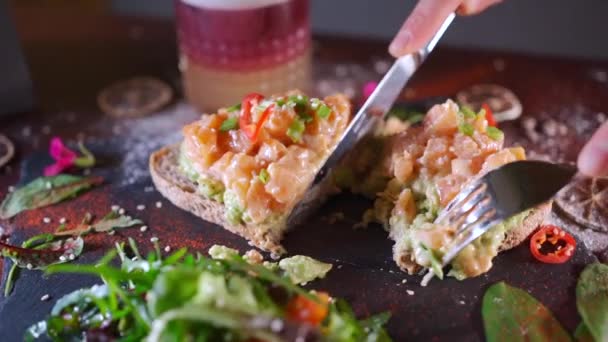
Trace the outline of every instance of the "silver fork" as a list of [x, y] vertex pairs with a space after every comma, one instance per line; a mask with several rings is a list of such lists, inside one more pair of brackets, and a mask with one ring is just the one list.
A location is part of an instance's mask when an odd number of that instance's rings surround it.
[[565, 164], [556, 164], [540, 161], [520, 161], [510, 163], [490, 172], [467, 185], [440, 213], [434, 223], [457, 227], [454, 240], [447, 247], [441, 261], [441, 267], [447, 266], [461, 250], [492, 227], [516, 214], [520, 213], [549, 200], [564, 186], [568, 184], [577, 171], [574, 166]]

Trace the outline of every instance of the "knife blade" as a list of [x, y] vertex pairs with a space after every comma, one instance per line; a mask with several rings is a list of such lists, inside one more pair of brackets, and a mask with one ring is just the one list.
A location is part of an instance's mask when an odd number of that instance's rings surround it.
[[444, 21], [436, 33], [423, 48], [414, 53], [398, 58], [357, 113], [321, 167], [316, 173], [314, 179], [305, 194], [292, 211], [287, 220], [288, 226], [297, 225], [320, 204], [318, 198], [321, 194], [322, 183], [326, 182], [331, 171], [359, 141], [373, 129], [379, 120], [383, 120], [391, 108], [404, 87], [425, 60], [454, 19], [456, 14], [451, 13]]

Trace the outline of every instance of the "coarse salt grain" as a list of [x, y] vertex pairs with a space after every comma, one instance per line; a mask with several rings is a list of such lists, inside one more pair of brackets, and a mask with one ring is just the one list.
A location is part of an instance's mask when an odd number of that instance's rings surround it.
[[60, 218], [59, 223], [61, 224], [65, 224], [67, 221], [65, 217], [61, 217], [63, 218]]
[[145, 210], [145, 205], [141, 204], [139, 205], [137, 205], [136, 209], [139, 211], [141, 211]]
[[44, 217], [43, 219], [43, 223], [47, 224], [51, 222], [51, 219], [48, 217]]
[[148, 227], [144, 225], [145, 226], [141, 226], [140, 229], [140, 231], [143, 232], [147, 231]]
[[464, 306], [465, 302], [464, 300], [460, 300], [459, 302], [462, 306], [463, 304]]
[[28, 270], [32, 270], [33, 269], [33, 265], [30, 263], [29, 262], [26, 266], [26, 267]]
[[158, 201], [157, 201], [155, 205], [156, 205], [156, 208], [161, 208], [162, 206], [162, 202]]
[[108, 230], [108, 235], [114, 235], [115, 233], [115, 231], [114, 230], [110, 230], [109, 232]]
[[403, 284], [407, 283], [407, 279], [403, 279], [402, 282]]
[[147, 186], [144, 188], [144, 192], [152, 192], [154, 189], [155, 188], [151, 186]]
[[59, 259], [62, 263], [63, 262], [67, 260], [66, 256], [62, 255], [59, 257]]
[[40, 300], [43, 301], [47, 301], [50, 297], [50, 295], [48, 294], [43, 294], [45, 295], [41, 296]]
[[154, 243], [157, 242], [158, 242], [159, 238], [158, 240], [158, 237], [154, 236], [155, 237], [150, 238], [150, 241]]
[[69, 260], [74, 260], [76, 258], [75, 254], [71, 253], [68, 255]]
[[13, 186], [9, 186], [8, 188], [8, 192], [11, 193], [15, 191], [15, 187]]
[[169, 246], [165, 246], [164, 251], [168, 253], [169, 252], [171, 251], [171, 247]]
[[410, 295], [410, 296], [415, 294], [413, 290], [406, 290], [407, 294]]
[[47, 189], [51, 189], [52, 187], [52, 186], [51, 182], [47, 182], [46, 181], [45, 186]]
[[120, 208], [118, 211], [118, 212], [120, 215], [124, 215], [125, 214], [125, 210], [124, 208]]
[[116, 212], [121, 208], [117, 205], [112, 205], [111, 208], [112, 211]]

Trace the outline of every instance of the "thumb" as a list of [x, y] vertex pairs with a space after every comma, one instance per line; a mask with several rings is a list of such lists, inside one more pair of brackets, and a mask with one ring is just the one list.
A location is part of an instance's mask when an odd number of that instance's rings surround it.
[[582, 150], [579, 155], [578, 162], [578, 167], [581, 172], [582, 173], [589, 176], [596, 177], [608, 176], [608, 122], [605, 122], [593, 136], [587, 144]]
[[395, 57], [399, 57], [417, 50], [426, 44], [436, 32], [446, 18], [460, 6], [463, 0], [420, 0], [417, 4], [412, 12], [404, 23], [391, 43], [389, 47], [389, 52]]

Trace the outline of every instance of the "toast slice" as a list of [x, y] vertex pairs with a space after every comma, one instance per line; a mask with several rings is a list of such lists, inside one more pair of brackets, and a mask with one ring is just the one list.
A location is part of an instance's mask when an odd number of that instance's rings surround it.
[[[367, 181], [377, 189], [384, 179], [384, 188], [376, 194], [374, 208], [371, 215], [373, 219], [383, 224], [394, 244], [393, 253], [394, 260], [403, 271], [414, 274], [425, 268], [432, 269], [442, 277], [442, 270], [438, 266], [445, 249], [455, 235], [456, 227], [447, 227], [434, 224], [439, 211], [449, 203], [468, 182], [504, 164], [525, 158], [525, 151], [520, 147], [503, 148], [504, 134], [495, 127], [490, 127], [485, 112], [474, 113], [468, 108], [459, 108], [452, 100], [429, 109], [422, 124], [384, 139], [382, 148], [384, 152], [378, 169], [374, 169]], [[488, 271], [492, 265], [492, 259], [501, 251], [512, 248], [522, 243], [537, 226], [542, 223], [551, 210], [551, 203], [547, 203], [515, 216], [492, 228], [459, 253], [452, 263], [449, 275], [461, 279], [477, 276]]]
[[[226, 122], [238, 120], [244, 114], [240, 109], [220, 109], [217, 114], [205, 115], [201, 120], [184, 127], [184, 141], [179, 144], [162, 148], [150, 155], [149, 166], [153, 181], [158, 191], [175, 205], [248, 240], [253, 245], [270, 253], [281, 254], [286, 252], [280, 242], [287, 229], [287, 218], [298, 202], [304, 200], [311, 203], [320, 204], [334, 189], [332, 182], [326, 182], [312, 194], [315, 198], [304, 198], [306, 190], [325, 158], [332, 150], [350, 121], [351, 107], [347, 97], [340, 95], [328, 96], [324, 100], [309, 99], [298, 92], [290, 92], [285, 95], [266, 98], [251, 106], [252, 116], [265, 117], [263, 112], [270, 107], [272, 112], [260, 126], [259, 137], [252, 139], [240, 127], [225, 129]], [[294, 139], [293, 124], [297, 120], [301, 130], [299, 139]], [[235, 202], [239, 208], [235, 219]], [[262, 106], [258, 113], [252, 112]], [[276, 128], [282, 124], [287, 126]]]
[[245, 223], [233, 224], [226, 217], [226, 207], [221, 203], [212, 199], [206, 198], [197, 193], [197, 184], [186, 176], [180, 168], [178, 162], [180, 150], [178, 145], [172, 145], [157, 150], [150, 156], [149, 165], [151, 176], [157, 190], [166, 198], [178, 207], [202, 218], [207, 221], [221, 226], [225, 229], [246, 239], [259, 248], [273, 253], [280, 254], [286, 252], [280, 243], [282, 236], [280, 229], [273, 229], [283, 222], [274, 222], [261, 225], [249, 226]]

